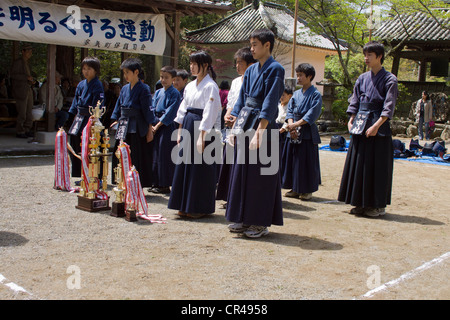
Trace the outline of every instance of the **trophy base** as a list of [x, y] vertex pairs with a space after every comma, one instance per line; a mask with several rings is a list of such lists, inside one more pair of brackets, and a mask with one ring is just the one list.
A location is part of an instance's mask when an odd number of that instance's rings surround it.
[[113, 202], [112, 205], [112, 210], [110, 214], [111, 216], [116, 217], [124, 217], [126, 216], [125, 211], [125, 203], [121, 202]]
[[108, 210], [112, 209], [109, 206], [109, 197], [107, 200], [97, 199], [92, 199], [82, 196], [78, 195], [78, 204], [75, 208], [90, 212], [95, 212]]
[[125, 219], [130, 222], [132, 222], [137, 221], [136, 212], [136, 210], [128, 209], [130, 210], [126, 210], [126, 214]]

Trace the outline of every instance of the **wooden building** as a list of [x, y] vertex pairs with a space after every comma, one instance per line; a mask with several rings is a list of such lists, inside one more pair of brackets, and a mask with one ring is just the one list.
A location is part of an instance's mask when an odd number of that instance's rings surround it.
[[[218, 84], [223, 80], [231, 81], [237, 76], [234, 66], [234, 53], [239, 49], [245, 46], [249, 46], [249, 37], [252, 31], [264, 28], [268, 28], [275, 33], [276, 41], [273, 52], [274, 58], [284, 66], [287, 79], [293, 75], [292, 66], [296, 67], [300, 63], [309, 63], [313, 65], [316, 71], [314, 82], [321, 82], [324, 78], [325, 60], [326, 56], [336, 54], [335, 44], [329, 39], [321, 35], [315, 34], [307, 27], [306, 21], [298, 19], [296, 32], [295, 60], [293, 63], [294, 21], [295, 23], [294, 13], [282, 5], [268, 2], [253, 1], [253, 3], [229, 15], [215, 24], [202, 29], [186, 32], [186, 41], [200, 49], [205, 49], [210, 53], [214, 61], [213, 65], [218, 76]], [[318, 85], [317, 89], [322, 92], [323, 87]], [[341, 51], [348, 50], [341, 45]]]
[[[224, 15], [233, 8], [230, 3], [216, 0], [103, 0], [34, 0], [34, 5], [42, 4], [47, 5], [74, 6], [78, 7], [85, 12], [89, 10], [104, 10], [104, 12], [131, 13], [164, 15], [165, 34], [167, 34], [165, 43], [161, 44], [164, 50], [162, 56], [169, 57], [172, 65], [177, 66], [180, 38], [180, 18], [185, 15], [192, 16], [211, 13]], [[47, 55], [47, 78], [49, 82], [46, 126], [48, 131], [54, 131], [54, 75], [56, 70], [69, 78], [73, 75], [74, 65], [80, 63], [74, 61], [74, 45], [59, 45], [54, 43], [48, 44]], [[7, 4], [0, 11], [0, 27], [4, 26], [1, 19], [19, 20], [23, 36], [14, 38], [7, 35], [3, 39], [15, 40], [12, 53], [13, 57], [18, 57], [20, 48], [19, 41], [42, 43], [51, 43], [42, 40], [39, 36], [26, 36], [27, 27], [25, 23], [33, 24], [33, 28], [39, 24], [46, 24], [48, 28], [55, 27], [61, 28], [62, 21], [51, 21], [48, 14], [40, 12], [31, 17], [29, 12], [23, 10], [22, 3], [17, 3], [17, 12], [8, 12]], [[128, 48], [114, 48], [114, 51], [122, 51], [122, 59], [126, 58], [129, 52]], [[87, 48], [82, 47], [82, 56], [86, 56]]]

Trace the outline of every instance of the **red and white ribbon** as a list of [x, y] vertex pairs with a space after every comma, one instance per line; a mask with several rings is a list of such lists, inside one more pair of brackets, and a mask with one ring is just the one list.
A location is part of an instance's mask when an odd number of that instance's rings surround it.
[[72, 188], [70, 185], [70, 162], [67, 147], [67, 135], [65, 131], [61, 128], [57, 133], [55, 140], [55, 173], [54, 188], [59, 190], [73, 192], [78, 192], [81, 190], [78, 188]]
[[[141, 185], [138, 171], [137, 171], [133, 165], [126, 175], [126, 186], [127, 190], [125, 200], [125, 209], [135, 209], [137, 217], [142, 219], [147, 220], [153, 223], [165, 223], [166, 219], [161, 216], [156, 214], [152, 215], [148, 215], [148, 205], [145, 198], [142, 186]], [[139, 208], [143, 209], [140, 212]]]
[[122, 176], [125, 180], [127, 176], [132, 167], [132, 163], [130, 155], [130, 149], [129, 145], [124, 142], [118, 146], [119, 152], [120, 150], [122, 169]]
[[[89, 149], [91, 128], [95, 119], [96, 118], [90, 117], [88, 123], [84, 128], [82, 134], [82, 152], [81, 156], [82, 166], [82, 173], [84, 184], [86, 189], [88, 189], [89, 183], [89, 157], [90, 147]], [[94, 190], [97, 199], [106, 200], [109, 198], [106, 192], [99, 190]], [[99, 181], [98, 177], [93, 177], [96, 179], [97, 185], [99, 185]]]

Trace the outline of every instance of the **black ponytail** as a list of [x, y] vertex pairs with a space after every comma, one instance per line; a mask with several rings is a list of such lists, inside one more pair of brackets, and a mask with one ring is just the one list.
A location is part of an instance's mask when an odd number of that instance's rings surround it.
[[209, 70], [210, 75], [213, 80], [216, 80], [217, 75], [216, 74], [211, 64], [208, 68]]
[[209, 73], [212, 79], [216, 80], [216, 74], [213, 69], [212, 64], [212, 59], [210, 55], [205, 51], [199, 51], [192, 53], [189, 58], [189, 61], [192, 62], [196, 63], [199, 67], [199, 68], [203, 68], [203, 65], [207, 64], [207, 73]]

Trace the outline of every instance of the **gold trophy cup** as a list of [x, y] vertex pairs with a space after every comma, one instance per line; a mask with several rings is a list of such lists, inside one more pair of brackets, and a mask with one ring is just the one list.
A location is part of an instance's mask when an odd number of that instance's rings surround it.
[[[89, 107], [90, 114], [93, 119], [93, 123], [90, 129], [89, 144], [89, 160], [87, 165], [88, 169], [88, 175], [86, 178], [83, 169], [82, 172], [81, 189], [78, 198], [78, 204], [76, 208], [90, 212], [107, 210], [111, 209], [109, 206], [109, 197], [106, 199], [97, 199], [97, 193], [104, 193], [107, 188], [108, 166], [108, 157], [112, 155], [112, 153], [108, 152], [109, 142], [108, 130], [104, 128], [104, 127], [100, 121], [100, 118], [106, 111], [105, 107], [100, 108], [101, 104], [100, 100], [95, 108]], [[103, 161], [102, 171], [102, 175], [100, 178], [100, 166], [102, 163], [101, 158]]]
[[115, 200], [112, 204], [112, 210], [110, 215], [116, 217], [125, 217], [125, 194], [126, 190], [125, 179], [123, 176], [122, 166], [123, 166], [121, 158], [120, 146], [122, 145], [123, 141], [121, 141], [119, 147], [115, 153], [115, 156], [119, 159], [117, 167], [113, 169], [114, 171], [115, 178], [117, 185], [113, 189], [115, 196]]

